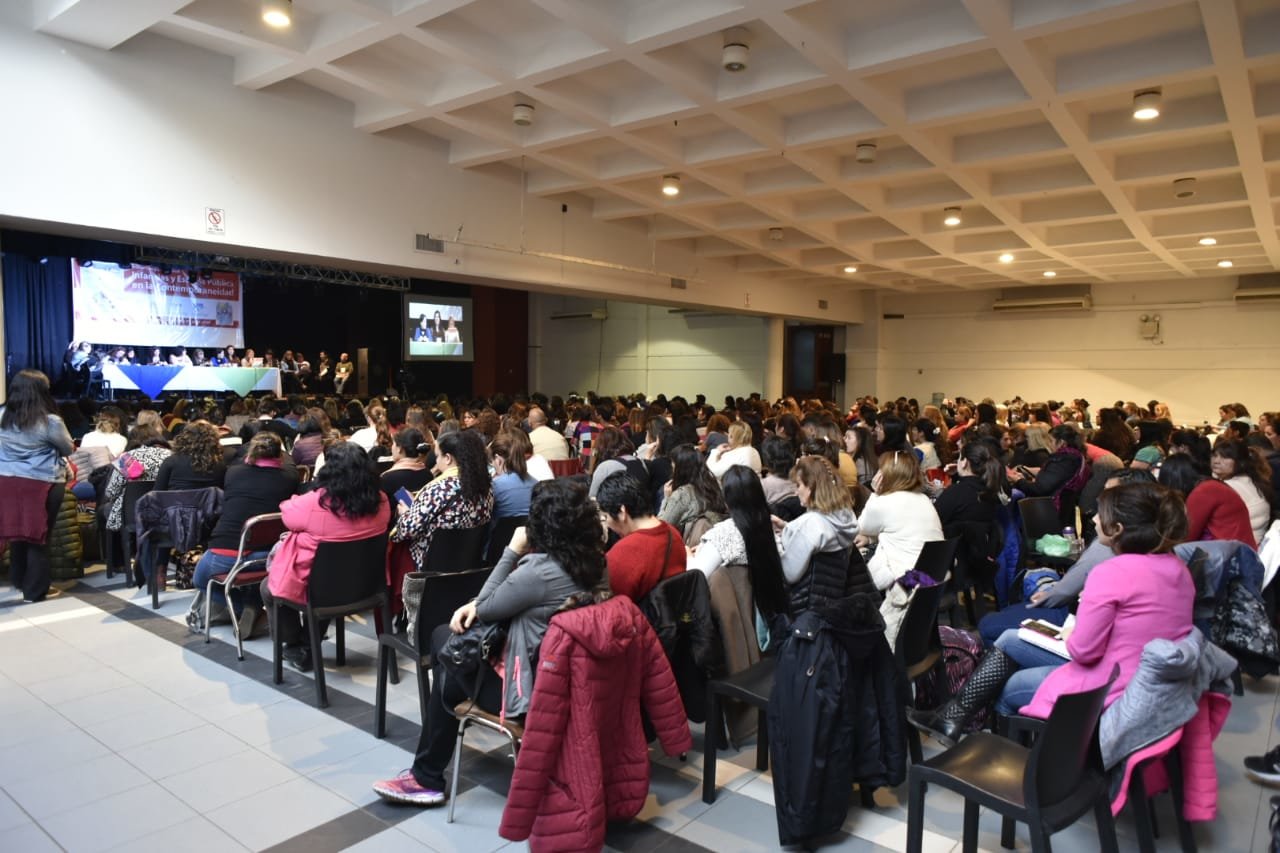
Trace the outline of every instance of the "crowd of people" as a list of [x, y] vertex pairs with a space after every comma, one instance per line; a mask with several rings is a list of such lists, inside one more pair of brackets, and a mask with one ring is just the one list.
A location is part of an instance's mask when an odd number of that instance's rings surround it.
[[[441, 397], [406, 401], [392, 395], [363, 401], [322, 394], [304, 384], [289, 396], [57, 406], [42, 374], [25, 370], [16, 377], [0, 421], [0, 479], [31, 482], [22, 494], [51, 509], [65, 487], [86, 490], [62, 460], [91, 455], [108, 474], [100, 483], [109, 529], [120, 529], [119, 496], [129, 480], [154, 479], [158, 488], [223, 487], [225, 509], [196, 572], [197, 582], [227, 567], [240, 525], [254, 514], [279, 508], [291, 533], [274, 557], [262, 588], [219, 603], [247, 637], [262, 629], [261, 611], [273, 596], [302, 599], [317, 542], [361, 538], [388, 529], [421, 569], [437, 532], [524, 517], [477, 599], [460, 607], [448, 625], [426, 627], [434, 650], [477, 620], [508, 624], [506, 649], [474, 702], [490, 711], [517, 718], [529, 712], [539, 651], [558, 612], [622, 599], [639, 604], [663, 581], [692, 570], [711, 576], [728, 565], [747, 566], [766, 652], [786, 646], [789, 625], [801, 612], [849, 593], [851, 568], [865, 560], [864, 594], [874, 598], [890, 624], [897, 588], [909, 580], [927, 543], [990, 529], [1022, 498], [1051, 498], [1064, 528], [1078, 529], [1087, 547], [1066, 574], [1040, 586], [1023, 602], [986, 616], [979, 628], [988, 650], [964, 686], [943, 707], [911, 715], [913, 724], [953, 744], [983, 708], [1046, 717], [1058, 695], [1099, 684], [1119, 665], [1107, 702], [1119, 701], [1150, 641], [1190, 642], [1195, 587], [1175, 544], [1228, 539], [1256, 551], [1276, 519], [1280, 468], [1280, 414], [1268, 411], [1254, 420], [1240, 403], [1223, 404], [1217, 428], [1176, 426], [1166, 405], [1119, 402], [1092, 412], [1088, 401], [948, 400], [936, 405], [861, 397], [845, 411], [820, 400], [727, 398], [719, 409], [698, 398], [515, 395], [460, 402]], [[373, 787], [385, 800], [422, 805], [441, 804], [458, 722], [446, 709], [467, 698], [462, 685], [446, 681], [438, 665], [413, 767]], [[1049, 656], [1017, 636], [1018, 622], [1032, 614], [1062, 625], [1076, 608], [1069, 660]], [[50, 586], [37, 544], [12, 549], [15, 576], [27, 600], [43, 599]], [[302, 671], [313, 666], [303, 624], [278, 624], [290, 663]], [[1280, 755], [1253, 759], [1259, 777], [1280, 780]], [[12, 521], [15, 492], [0, 485], [0, 527]], [[551, 465], [577, 459], [581, 475], [556, 478]], [[618, 603], [608, 617], [626, 623], [633, 611]], [[668, 728], [663, 741], [680, 745], [681, 734]]]

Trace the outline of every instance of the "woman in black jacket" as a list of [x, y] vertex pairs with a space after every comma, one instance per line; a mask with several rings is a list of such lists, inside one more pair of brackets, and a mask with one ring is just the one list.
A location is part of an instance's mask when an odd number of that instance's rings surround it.
[[1050, 440], [1053, 451], [1044, 465], [1038, 471], [1030, 469], [1015, 470], [1009, 473], [1012, 485], [1028, 497], [1052, 497], [1059, 512], [1064, 527], [1074, 525], [1074, 500], [1063, 500], [1064, 493], [1077, 495], [1087, 482], [1089, 471], [1087, 461], [1082, 452], [1080, 435], [1073, 426], [1061, 425], [1050, 430]]
[[947, 539], [960, 535], [964, 524], [994, 524], [1003, 482], [1002, 465], [990, 442], [983, 440], [975, 440], [964, 443], [956, 464], [957, 478], [938, 498], [934, 504]]
[[[211, 534], [208, 548], [197, 563], [191, 582], [198, 592], [206, 589], [210, 578], [230, 570], [236, 561], [242, 528], [247, 520], [257, 515], [279, 512], [280, 504], [296, 493], [299, 483], [296, 467], [286, 466], [281, 441], [273, 432], [259, 431], [249, 442], [243, 464], [232, 465], [226, 472], [221, 514]], [[241, 638], [250, 638], [261, 608], [257, 585], [232, 592]], [[228, 602], [222, 590], [215, 586], [210, 621], [225, 615]], [[265, 559], [267, 551], [250, 554], [250, 559]], [[193, 617], [188, 615], [189, 624], [194, 624]]]

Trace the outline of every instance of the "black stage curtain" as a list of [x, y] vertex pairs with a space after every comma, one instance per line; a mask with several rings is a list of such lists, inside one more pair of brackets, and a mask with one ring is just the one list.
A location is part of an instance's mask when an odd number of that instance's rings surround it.
[[3, 287], [6, 366], [9, 375], [28, 367], [43, 370], [56, 385], [61, 377], [63, 357], [71, 341], [73, 326], [70, 258], [77, 258], [126, 263], [132, 259], [132, 247], [124, 244], [4, 229], [0, 234], [0, 248], [3, 252]]
[[43, 370], [55, 384], [61, 376], [63, 355], [69, 345], [72, 331], [71, 282], [70, 262], [67, 258], [49, 257], [44, 264], [39, 259], [5, 250], [3, 257], [3, 290], [6, 363], [12, 373], [28, 368]]

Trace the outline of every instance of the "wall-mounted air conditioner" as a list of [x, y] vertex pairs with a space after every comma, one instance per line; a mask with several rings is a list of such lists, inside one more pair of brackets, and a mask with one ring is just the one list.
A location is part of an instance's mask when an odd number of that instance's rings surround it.
[[1274, 273], [1261, 274], [1240, 276], [1237, 281], [1237, 288], [1233, 294], [1236, 302], [1244, 302], [1280, 301], [1280, 274]]
[[672, 315], [681, 316], [687, 319], [706, 318], [720, 317], [727, 316], [728, 312], [691, 308], [669, 308], [667, 314]]
[[1088, 284], [1082, 285], [1064, 285], [1045, 287], [1024, 287], [1003, 289], [991, 307], [993, 311], [1002, 313], [1015, 312], [1074, 311], [1088, 310], [1092, 308], [1091, 288]]
[[607, 319], [608, 314], [606, 308], [594, 308], [589, 311], [569, 312], [557, 312], [550, 315], [550, 320], [570, 320], [587, 319], [595, 321], [603, 321]]

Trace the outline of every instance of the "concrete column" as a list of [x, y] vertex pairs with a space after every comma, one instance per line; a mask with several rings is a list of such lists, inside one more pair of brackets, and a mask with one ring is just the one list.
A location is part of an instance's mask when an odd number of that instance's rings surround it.
[[764, 397], [772, 401], [781, 397], [783, 393], [783, 372], [785, 337], [784, 320], [780, 317], [771, 317], [766, 320], [766, 356], [764, 386]]
[[847, 400], [869, 394], [880, 397], [881, 345], [881, 310], [879, 292], [870, 290], [864, 297], [864, 323], [846, 325], [845, 343], [846, 363], [846, 383], [844, 395]]

